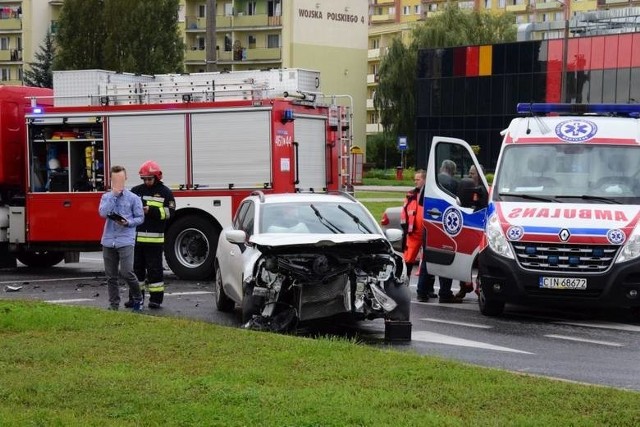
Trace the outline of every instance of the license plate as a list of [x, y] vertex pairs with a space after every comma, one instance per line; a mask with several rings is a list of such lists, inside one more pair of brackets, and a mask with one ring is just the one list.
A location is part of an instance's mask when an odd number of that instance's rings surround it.
[[587, 287], [587, 278], [555, 277], [540, 277], [539, 282], [539, 288], [558, 289], [585, 290]]

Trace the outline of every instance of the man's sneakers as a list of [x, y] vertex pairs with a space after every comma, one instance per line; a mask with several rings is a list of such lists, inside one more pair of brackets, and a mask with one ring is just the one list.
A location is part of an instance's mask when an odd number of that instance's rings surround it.
[[125, 308], [133, 308], [134, 302], [133, 300], [129, 300], [125, 302], [124, 305]]
[[133, 301], [132, 303], [132, 307], [131, 307], [133, 312], [142, 312], [144, 309], [144, 302], [142, 301]]
[[148, 308], [153, 309], [159, 309], [161, 308], [161, 304], [159, 303], [150, 301], [148, 304]]
[[417, 301], [420, 302], [428, 302], [429, 300], [429, 296], [420, 294], [418, 294], [417, 297]]

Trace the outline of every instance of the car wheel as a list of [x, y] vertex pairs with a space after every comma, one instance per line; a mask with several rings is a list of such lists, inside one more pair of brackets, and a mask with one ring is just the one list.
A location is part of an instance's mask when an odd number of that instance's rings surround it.
[[219, 311], [226, 312], [230, 312], [234, 310], [235, 306], [234, 301], [229, 298], [225, 293], [223, 287], [222, 275], [220, 269], [218, 259], [216, 259], [215, 262], [214, 267], [216, 271], [215, 278], [215, 289], [216, 295], [215, 299], [216, 307]]
[[[482, 284], [480, 284], [480, 289], [478, 298], [480, 313], [486, 316], [493, 317], [499, 316], [503, 313], [505, 305], [504, 301], [488, 296], [484, 290]], [[480, 280], [480, 278], [477, 279]]]
[[64, 252], [48, 251], [37, 251], [35, 252], [24, 252], [17, 254], [16, 258], [22, 263], [29, 267], [40, 268], [46, 268], [51, 267], [61, 262], [64, 258]]

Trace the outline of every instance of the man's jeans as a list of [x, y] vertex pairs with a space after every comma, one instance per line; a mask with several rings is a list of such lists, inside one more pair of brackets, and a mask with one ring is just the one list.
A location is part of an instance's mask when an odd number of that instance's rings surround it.
[[103, 256], [108, 288], [109, 302], [111, 306], [119, 306], [120, 302], [119, 274], [128, 285], [131, 294], [135, 302], [141, 302], [142, 298], [138, 280], [133, 270], [134, 256], [134, 245], [115, 248], [103, 247]]

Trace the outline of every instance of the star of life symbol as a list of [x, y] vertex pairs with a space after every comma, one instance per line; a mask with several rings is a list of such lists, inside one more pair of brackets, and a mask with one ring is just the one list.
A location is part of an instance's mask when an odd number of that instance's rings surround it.
[[561, 122], [556, 126], [555, 131], [556, 135], [562, 140], [569, 142], [583, 142], [592, 138], [596, 133], [598, 129], [596, 124], [591, 121], [579, 119], [574, 119], [572, 120], [568, 120]]
[[618, 229], [612, 229], [607, 232], [607, 238], [610, 243], [619, 245], [623, 243], [624, 242], [626, 238], [626, 234], [622, 230]]
[[461, 213], [454, 207], [450, 206], [450, 207], [446, 209], [443, 215], [443, 226], [445, 231], [452, 236], [458, 235], [462, 229], [463, 221]]
[[524, 235], [524, 231], [522, 227], [518, 226], [511, 226], [507, 231], [507, 238], [512, 241], [516, 241], [521, 239]]
[[561, 241], [565, 242], [569, 239], [571, 234], [570, 233], [568, 229], [562, 229], [559, 233], [558, 235]]

